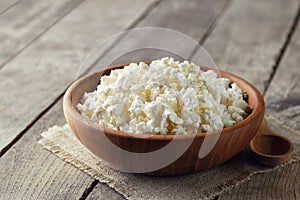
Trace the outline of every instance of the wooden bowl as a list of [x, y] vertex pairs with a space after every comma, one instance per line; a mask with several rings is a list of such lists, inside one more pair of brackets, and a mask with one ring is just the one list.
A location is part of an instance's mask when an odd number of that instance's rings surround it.
[[[112, 69], [121, 68], [127, 65], [118, 65], [106, 69], [97, 71], [87, 75], [74, 82], [68, 89], [64, 97], [63, 103], [64, 113], [67, 121], [73, 132], [83, 145], [89, 149], [93, 154], [100, 158], [112, 167], [123, 171], [137, 173], [143, 173], [162, 176], [179, 175], [187, 174], [210, 168], [220, 164], [228, 160], [237, 154], [245, 147], [246, 147], [255, 135], [263, 119], [264, 113], [264, 102], [262, 97], [256, 88], [246, 81], [230, 73], [218, 70], [219, 76], [229, 78], [232, 82], [236, 82], [242, 89], [247, 91], [248, 95], [248, 102], [252, 110], [251, 114], [244, 120], [232, 126], [219, 131], [209, 132], [187, 135], [161, 135], [131, 134], [102, 127], [82, 117], [76, 107], [85, 92], [94, 91], [99, 83], [102, 75], [108, 75]], [[204, 158], [199, 157], [199, 151], [204, 140], [208, 141], [214, 141], [218, 139], [214, 146]], [[211, 68], [200, 67], [205, 71]]]

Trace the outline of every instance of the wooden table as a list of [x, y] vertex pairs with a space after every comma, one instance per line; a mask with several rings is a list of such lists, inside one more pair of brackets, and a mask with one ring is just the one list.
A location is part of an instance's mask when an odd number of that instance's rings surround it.
[[[87, 54], [95, 45], [97, 41], [101, 41], [114, 34], [130, 28], [152, 26], [164, 27], [176, 30], [188, 35], [204, 46], [220, 68], [236, 74], [253, 83], [264, 96], [266, 104], [266, 115], [271, 116], [290, 128], [298, 130], [300, 126], [300, 41], [299, 0], [161, 0], [51, 0], [0, 0], [0, 149], [0, 199], [123, 199], [118, 193], [42, 148], [37, 142], [41, 138], [40, 133], [55, 125], [63, 125], [65, 121], [62, 111], [62, 97], [67, 87], [75, 78], [74, 72]], [[215, 198], [219, 199], [300, 199], [300, 163], [298, 162], [268, 173], [255, 175], [251, 180]]]

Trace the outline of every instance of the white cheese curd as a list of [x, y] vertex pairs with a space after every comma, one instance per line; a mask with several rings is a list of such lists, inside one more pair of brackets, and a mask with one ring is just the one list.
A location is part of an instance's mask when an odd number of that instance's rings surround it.
[[235, 83], [230, 84], [230, 80], [226, 78], [218, 78], [216, 73], [211, 70], [204, 72], [196, 65], [187, 61], [182, 62], [176, 61], [172, 58], [165, 57], [159, 60], [154, 60], [148, 65], [144, 63], [132, 63], [122, 69], [116, 69], [111, 71], [110, 75], [101, 77], [101, 81], [96, 90], [89, 93], [85, 93], [77, 108], [83, 116], [105, 127], [130, 133], [145, 134], [191, 134], [217, 130], [230, 126], [239, 122], [248, 116], [247, 112], [250, 110], [249, 105], [244, 101], [242, 89]]

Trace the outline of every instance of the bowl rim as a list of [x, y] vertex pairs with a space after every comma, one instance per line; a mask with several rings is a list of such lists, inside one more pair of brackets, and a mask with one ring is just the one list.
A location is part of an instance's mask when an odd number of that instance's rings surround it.
[[[251, 84], [249, 82], [238, 76], [226, 71], [205, 66], [201, 65], [197, 65], [203, 70], [212, 70], [222, 74], [226, 74], [226, 78], [229, 78], [233, 82], [237, 82], [232, 80], [232, 78], [239, 80], [239, 85], [242, 83], [246, 85], [252, 90], [255, 95], [253, 95], [256, 103], [254, 107], [251, 107], [252, 110], [250, 115], [245, 119], [231, 126], [223, 128], [222, 130], [216, 130], [214, 131], [197, 133], [184, 135], [169, 135], [147, 134], [143, 134], [129, 133], [101, 126], [94, 122], [83, 117], [77, 109], [72, 102], [72, 95], [74, 91], [74, 88], [78, 87], [83, 80], [98, 73], [101, 78], [101, 74], [105, 71], [110, 71], [113, 69], [119, 69], [129, 65], [128, 63], [126, 64], [121, 64], [110, 66], [109, 67], [91, 72], [78, 79], [71, 84], [67, 90], [64, 95], [63, 102], [63, 108], [65, 115], [72, 114], [78, 120], [82, 123], [93, 128], [97, 129], [103, 133], [131, 139], [137, 139], [160, 140], [168, 140], [170, 141], [174, 139], [179, 140], [184, 139], [195, 139], [217, 134], [222, 134], [226, 133], [231, 132], [236, 129], [240, 128], [246, 125], [260, 116], [262, 111], [264, 115], [264, 100], [262, 96], [258, 90]], [[143, 63], [149, 63], [148, 61]]]

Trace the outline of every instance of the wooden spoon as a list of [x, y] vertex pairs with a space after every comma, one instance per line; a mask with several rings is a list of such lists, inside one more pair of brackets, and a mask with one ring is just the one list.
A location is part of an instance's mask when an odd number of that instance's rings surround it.
[[289, 139], [271, 131], [268, 127], [264, 119], [262, 123], [260, 126], [257, 134], [251, 141], [249, 145], [252, 154], [256, 160], [265, 165], [271, 166], [275, 166], [283, 163], [289, 160], [291, 157], [293, 150], [293, 145]]

